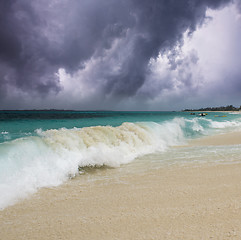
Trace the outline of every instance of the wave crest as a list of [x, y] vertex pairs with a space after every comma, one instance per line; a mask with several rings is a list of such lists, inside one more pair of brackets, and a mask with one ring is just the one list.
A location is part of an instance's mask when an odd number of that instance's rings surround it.
[[221, 123], [206, 119], [200, 118], [190, 119], [180, 118], [176, 118], [171, 120], [159, 123], [151, 122], [147, 122], [133, 123], [127, 122], [117, 127], [107, 126], [99, 126], [80, 128], [51, 130], [43, 131], [40, 128], [35, 131], [38, 136], [29, 136], [6, 142], [0, 143], [0, 193], [2, 197], [0, 199], [0, 208], [12, 204], [18, 199], [36, 191], [38, 188], [52, 186], [56, 186], [60, 184], [71, 176], [75, 176], [79, 172], [79, 168], [101, 166], [117, 167], [123, 164], [129, 163], [139, 156], [158, 151], [164, 151], [170, 146], [183, 144], [187, 138], [204, 134], [210, 129], [234, 126], [240, 126], [240, 123], [226, 122]]

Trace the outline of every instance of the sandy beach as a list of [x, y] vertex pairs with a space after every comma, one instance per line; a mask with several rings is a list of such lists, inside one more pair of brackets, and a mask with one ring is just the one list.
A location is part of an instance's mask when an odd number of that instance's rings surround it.
[[241, 133], [239, 130], [238, 132], [234, 132], [228, 133], [205, 137], [193, 140], [188, 143], [191, 146], [213, 146], [232, 145], [236, 145], [241, 144]]
[[[98, 170], [98, 174], [103, 177], [98, 180], [91, 181], [91, 174], [85, 174], [69, 181], [60, 187], [43, 189], [34, 195], [0, 212], [0, 239], [77, 239], [103, 239], [107, 240], [120, 239], [241, 239], [241, 163], [225, 164], [209, 164], [188, 164], [184, 166], [177, 165], [156, 169], [148, 172], [115, 175], [116, 169], [110, 169]], [[192, 142], [192, 144], [211, 145], [236, 144], [241, 143], [241, 133], [233, 133], [225, 135], [206, 138]], [[106, 174], [110, 178], [103, 178]]]
[[35, 1], [0, 0], [0, 240], [208, 240], [241, 240], [241, 21], [241, 0], [79, 0], [65, 1], [57, 0]]

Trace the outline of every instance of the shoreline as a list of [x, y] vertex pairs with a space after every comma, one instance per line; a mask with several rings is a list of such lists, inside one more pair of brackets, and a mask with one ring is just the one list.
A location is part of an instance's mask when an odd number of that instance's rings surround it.
[[179, 167], [161, 168], [150, 173], [124, 176], [113, 181], [106, 179], [90, 182], [82, 182], [80, 177], [59, 187], [50, 189], [42, 189], [32, 197], [21, 202], [0, 212], [0, 232], [3, 239], [111, 239], [161, 239], [198, 239], [205, 239], [209, 238], [220, 239], [241, 237], [241, 203], [240, 198], [241, 188], [240, 184], [241, 180], [240, 172], [241, 164], [221, 165], [210, 165], [206, 164], [186, 167]]
[[209, 112], [207, 113], [215, 112], [213, 113], [217, 112], [230, 113], [234, 113], [241, 114], [241, 110], [237, 110], [233, 111], [235, 110], [231, 111], [230, 110], [228, 111], [222, 110], [218, 111], [218, 110], [213, 111], [209, 110], [205, 111], [206, 110], [192, 110], [194, 111], [190, 110], [191, 111], [187, 110], [189, 111], [182, 111], [185, 112], [189, 113], [194, 112]]
[[[79, 176], [58, 187], [41, 189], [34, 195], [0, 211], [0, 227], [1, 237], [8, 240], [19, 239], [77, 239], [84, 240], [88, 239], [95, 240], [103, 239], [107, 240], [118, 239], [201, 239], [241, 239], [241, 162], [239, 163], [222, 164], [216, 163], [196, 163], [161, 167], [150, 171], [132, 173], [123, 172], [116, 175], [117, 169], [96, 170], [99, 177], [92, 178], [91, 173]], [[189, 142], [189, 146], [208, 146], [212, 145], [219, 146], [224, 145], [241, 144], [241, 132], [234, 132], [203, 138]]]
[[190, 146], [214, 146], [237, 145], [241, 144], [241, 131], [236, 131], [238, 132], [231, 132], [216, 134], [218, 135], [207, 136], [189, 141], [188, 144]]

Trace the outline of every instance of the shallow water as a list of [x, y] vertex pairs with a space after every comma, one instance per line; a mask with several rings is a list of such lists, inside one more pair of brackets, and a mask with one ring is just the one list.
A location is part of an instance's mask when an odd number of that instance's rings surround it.
[[241, 118], [239, 114], [229, 114], [225, 113], [226, 117], [216, 117], [215, 115], [223, 116], [223, 113], [210, 113], [204, 117], [200, 117], [184, 112], [74, 112], [70, 111], [66, 112], [60, 111], [55, 112], [47, 111], [22, 111], [11, 112], [1, 111], [0, 116], [0, 189], [0, 208], [3, 208], [32, 193], [43, 187], [57, 186], [82, 172], [99, 176], [94, 170], [103, 167], [117, 168], [116, 173], [123, 171], [130, 173], [137, 171], [146, 171], [156, 168], [177, 164], [216, 162], [232, 162], [239, 161], [240, 152], [240, 146], [220, 146], [200, 147], [202, 146], [176, 148], [174, 146], [185, 145], [189, 140], [215, 134], [241, 130]]

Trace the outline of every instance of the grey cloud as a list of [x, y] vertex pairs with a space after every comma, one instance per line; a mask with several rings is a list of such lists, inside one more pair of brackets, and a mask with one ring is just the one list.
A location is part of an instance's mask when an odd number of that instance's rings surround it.
[[[34, 89], [39, 92], [45, 93], [47, 89], [51, 89], [58, 90], [57, 81], [52, 77], [55, 75], [49, 74], [53, 70], [52, 66], [48, 64], [48, 61], [44, 54], [44, 50], [46, 46], [46, 40], [43, 36], [39, 35], [37, 27], [41, 25], [43, 21], [35, 13], [31, 5], [27, 2], [22, 1], [21, 3], [16, 1], [1, 1], [1, 10], [0, 33], [1, 37], [0, 44], [0, 59], [2, 63], [1, 66], [1, 83], [5, 82], [7, 84], [14, 85], [18, 88], [21, 88], [25, 90]], [[2, 67], [4, 65], [8, 67]]]
[[[205, 19], [207, 8], [217, 9], [232, 1], [230, 0], [133, 0], [128, 1], [124, 0], [89, 0], [55, 1], [51, 0], [35, 1], [24, 0], [20, 1], [10, 0], [1, 0], [0, 5], [0, 89], [3, 93], [7, 87], [13, 86], [27, 93], [35, 92], [44, 95], [53, 92], [58, 93], [62, 89], [55, 74], [59, 68], [65, 68], [67, 72], [73, 73], [84, 68], [90, 58], [105, 57], [106, 51], [111, 50], [115, 40], [123, 40], [122, 44], [111, 53], [112, 57], [109, 68], [112, 68], [111, 64], [117, 62], [120, 67], [118, 71], [108, 73], [104, 70], [99, 69], [98, 77], [105, 80], [103, 84], [103, 94], [122, 97], [135, 95], [145, 82], [148, 70], [148, 64], [151, 58], [156, 58], [160, 52], [164, 54], [171, 50], [175, 56], [174, 47], [182, 43], [183, 33], [187, 31], [194, 32], [197, 26], [202, 24]], [[127, 47], [129, 53], [122, 55]]]
[[[102, 54], [103, 50], [109, 48], [113, 39], [125, 34], [123, 24], [127, 27], [131, 24], [128, 13], [124, 9], [122, 1], [117, 2], [113, 1], [95, 1], [91, 0], [73, 1], [41, 1], [42, 5], [38, 2], [24, 0], [20, 1], [8, 0], [3, 0], [0, 4], [0, 14], [1, 18], [0, 25], [0, 60], [12, 70], [11, 79], [7, 81], [13, 85], [26, 91], [34, 91], [45, 94], [52, 90], [56, 92], [60, 91], [60, 87], [55, 74], [60, 67], [64, 67], [67, 71], [72, 72], [84, 67], [84, 62], [95, 54]], [[9, 78], [9, 71], [5, 71], [1, 68], [2, 82]]]
[[241, 14], [241, 1], [239, 0], [235, 0], [235, 1], [237, 8]]
[[[179, 58], [167, 63], [168, 62], [162, 62], [162, 67], [165, 69], [161, 72], [158, 71], [159, 70], [160, 60], [154, 63], [151, 67], [153, 68], [147, 76], [147, 79], [141, 89], [137, 93], [137, 97], [144, 99], [151, 99], [162, 98], [162, 96], [169, 93], [169, 95], [182, 93], [180, 94], [187, 96], [189, 92], [195, 95], [202, 80], [202, 77], [198, 73], [198, 63], [199, 59], [196, 50], [192, 50], [185, 54], [183, 54], [180, 50], [179, 54]], [[172, 93], [173, 89], [175, 89], [175, 93]], [[157, 73], [156, 70], [156, 66], [157, 65]]]
[[[133, 3], [132, 7], [136, 21], [135, 29], [138, 33], [138, 35], [134, 35], [132, 39], [135, 38], [132, 51], [123, 64], [119, 74], [116, 76], [110, 76], [110, 82], [108, 86], [108, 90], [111, 90], [114, 95], [118, 94], [126, 96], [133, 96], [144, 83], [146, 79], [146, 73], [148, 70], [148, 64], [151, 58], [156, 58], [161, 51], [162, 54], [171, 50], [174, 56], [176, 55], [173, 49], [177, 44], [182, 44], [183, 37], [183, 33], [187, 31], [191, 34], [195, 30], [197, 26], [202, 24], [206, 17], [206, 12], [207, 8], [217, 9], [230, 2], [225, 0], [217, 1], [191, 1], [187, 0], [177, 1], [163, 1], [151, 0], [147, 1], [143, 0], [133, 0], [132, 3]], [[174, 58], [169, 54], [170, 61]]]

